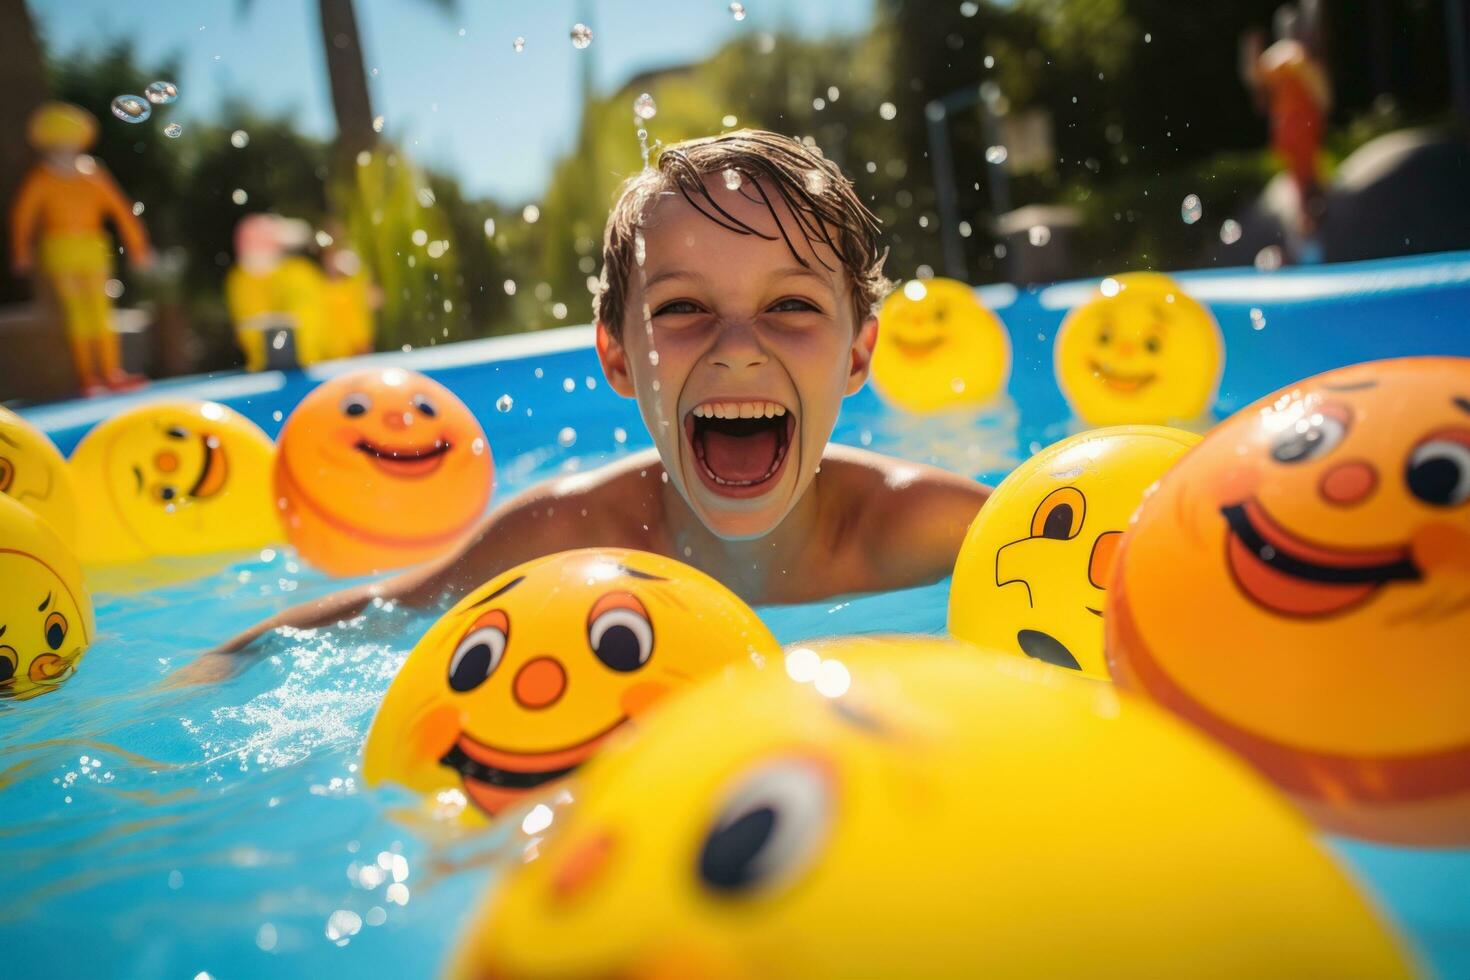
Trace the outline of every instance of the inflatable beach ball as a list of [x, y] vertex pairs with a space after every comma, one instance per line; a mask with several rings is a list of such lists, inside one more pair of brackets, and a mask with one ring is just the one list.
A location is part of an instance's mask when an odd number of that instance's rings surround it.
[[156, 556], [189, 556], [258, 548], [280, 541], [282, 535], [269, 492], [274, 446], [258, 425], [218, 403], [180, 400], [141, 405], [101, 422], [84, 437], [73, 452], [68, 466], [83, 498], [78, 529], [78, 554], [85, 564], [104, 564], [134, 561]]
[[77, 522], [77, 499], [71, 476], [63, 457], [47, 436], [13, 412], [0, 405], [0, 491], [45, 519], [69, 548], [74, 548]]
[[920, 412], [986, 404], [1002, 393], [1010, 373], [1011, 351], [1009, 337], [999, 319], [981, 303], [973, 288], [954, 279], [913, 279], [886, 297], [879, 314], [879, 332], [871, 366], [872, 382], [882, 398], [903, 409]]
[[485, 433], [471, 411], [448, 389], [421, 374], [395, 368], [360, 370], [329, 380], [310, 392], [287, 418], [279, 437], [279, 453], [275, 470], [275, 496], [291, 544], [312, 564], [334, 575], [358, 575], [410, 565], [450, 551], [471, 531], [490, 499], [494, 467]]
[[958, 555], [950, 591], [948, 627], [953, 636], [991, 649], [1023, 655], [1105, 679], [1108, 675], [1103, 653], [1103, 623], [1108, 583], [1119, 539], [1149, 488], [1201, 438], [1191, 432], [1159, 426], [1121, 426], [1088, 431], [1061, 441], [1032, 456], [1003, 480], [976, 516]]
[[73, 673], [96, 634], [93, 608], [77, 560], [48, 522], [4, 494], [0, 494], [0, 698], [29, 699], [53, 690]]
[[727, 672], [674, 699], [581, 771], [567, 806], [526, 862], [508, 867], [486, 906], [467, 928], [452, 976], [475, 978], [653, 976], [783, 977], [1034, 976], [1407, 976], [1412, 973], [1399, 942], [1287, 804], [1236, 760], [1146, 703], [1121, 698], [1114, 689], [1051, 667], [928, 638], [867, 639], [797, 646], [759, 671]]
[[385, 696], [370, 731], [365, 750], [364, 776], [369, 783], [392, 781], [432, 796], [446, 791], [462, 793], [476, 813], [494, 814], [572, 772], [629, 721], [638, 722], [663, 697], [727, 665], [779, 655], [779, 646], [753, 610], [721, 584], [693, 568], [662, 556], [621, 549], [589, 549], [559, 553], [522, 564], [492, 579], [463, 599], [431, 628], [413, 649]]
[[1196, 421], [1208, 413], [1218, 386], [1225, 356], [1219, 329], [1212, 314], [1170, 277], [1156, 273], [1130, 273], [1103, 279], [1095, 296], [1070, 312], [1059, 327], [1054, 350], [1055, 372], [1060, 388], [1076, 415], [1091, 425], [1146, 424], [1178, 424]]
[[1425, 357], [1367, 363], [1338, 369], [1295, 384], [1237, 413], [1208, 435], [1147, 499], [1118, 553], [1106, 623], [1109, 666], [1119, 683], [1150, 697], [1242, 755], [1328, 829], [1383, 841], [1466, 846], [1470, 837], [1470, 358]]

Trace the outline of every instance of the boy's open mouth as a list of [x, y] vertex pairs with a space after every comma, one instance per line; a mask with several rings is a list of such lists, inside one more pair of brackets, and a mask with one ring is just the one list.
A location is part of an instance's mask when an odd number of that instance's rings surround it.
[[754, 497], [766, 492], [780, 478], [795, 429], [795, 415], [781, 404], [763, 400], [711, 400], [699, 404], [685, 416], [684, 428], [694, 456], [695, 467], [706, 486], [719, 495], [732, 497]]

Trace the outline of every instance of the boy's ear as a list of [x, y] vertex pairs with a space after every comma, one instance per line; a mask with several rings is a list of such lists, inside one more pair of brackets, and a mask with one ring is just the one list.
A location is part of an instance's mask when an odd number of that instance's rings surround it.
[[845, 394], [851, 395], [861, 389], [868, 376], [874, 349], [878, 337], [879, 323], [876, 316], [871, 316], [862, 323], [855, 335], [850, 350], [850, 359], [849, 374]]
[[596, 350], [606, 379], [615, 392], [624, 397], [635, 397], [634, 386], [629, 368], [626, 350], [618, 339], [614, 337], [603, 322], [599, 320], [596, 325], [595, 342]]

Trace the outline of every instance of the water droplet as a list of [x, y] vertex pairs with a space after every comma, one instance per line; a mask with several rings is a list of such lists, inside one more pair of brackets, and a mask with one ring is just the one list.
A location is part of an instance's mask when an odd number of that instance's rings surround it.
[[905, 283], [902, 290], [905, 297], [911, 301], [916, 302], [923, 300], [927, 294], [927, 288], [923, 282], [918, 279], [914, 279]]
[[825, 192], [828, 186], [828, 175], [821, 170], [813, 168], [805, 173], [803, 179], [806, 190], [813, 196], [820, 196]]
[[648, 360], [651, 366], [657, 366], [660, 362], [660, 357], [659, 352], [656, 350], [650, 350], [648, 354]]
[[1220, 241], [1224, 244], [1229, 245], [1238, 242], [1242, 236], [1243, 232], [1242, 226], [1238, 222], [1233, 219], [1227, 219], [1220, 225], [1219, 235]]
[[998, 165], [1004, 163], [1008, 158], [1008, 149], [1002, 145], [994, 145], [987, 148], [985, 154], [985, 158], [987, 162], [993, 165]]
[[967, 18], [972, 18], [979, 12], [979, 4], [971, 0], [967, 0], [960, 4], [960, 11], [961, 15]]
[[534, 223], [538, 221], [540, 217], [540, 210], [538, 206], [534, 204], [528, 204], [523, 208], [522, 215], [524, 220], [528, 223]]
[[249, 134], [243, 130], [236, 130], [231, 133], [230, 140], [231, 145], [237, 149], [244, 149], [249, 143]]
[[111, 105], [111, 111], [116, 118], [129, 123], [141, 123], [149, 118], [152, 110], [148, 101], [138, 95], [120, 95], [113, 99]]
[[879, 114], [882, 119], [887, 120], [891, 120], [895, 118], [897, 113], [897, 108], [892, 102], [882, 102], [879, 107]]
[[577, 437], [576, 431], [570, 427], [564, 427], [559, 432], [557, 438], [558, 444], [564, 448], [568, 448], [575, 444]]
[[554, 318], [559, 319], [565, 319], [568, 313], [568, 309], [564, 303], [558, 302], [552, 305], [551, 311]]
[[516, 36], [513, 42], [513, 49], [515, 53], [522, 53], [525, 46], [525, 38], [522, 36]]
[[143, 202], [137, 200], [132, 206], [132, 211], [134, 215], [143, 215], [145, 208]]
[[1045, 247], [1050, 241], [1052, 236], [1049, 227], [1042, 225], [1037, 225], [1031, 227], [1028, 231], [1028, 239], [1031, 245], [1038, 247]]
[[170, 123], [162, 130], [166, 136], [173, 139], [179, 138], [183, 132], [183, 127], [177, 123]]
[[646, 259], [646, 242], [640, 228], [639, 230], [635, 230], [634, 253], [635, 260], [638, 266], [642, 267], [645, 263]]
[[734, 128], [738, 123], [738, 118], [732, 114], [728, 114], [722, 117], [722, 126], [726, 128]]
[[1263, 330], [1266, 326], [1266, 319], [1263, 311], [1259, 308], [1251, 308], [1249, 312], [1252, 328], [1258, 331]]
[[244, 189], [236, 188], [231, 195], [232, 202], [238, 205], [243, 205], [247, 203], [248, 199], [248, 194]]
[[995, 60], [992, 55], [986, 55], [983, 60], [984, 67], [988, 69], [994, 68]]
[[736, 1], [729, 4], [729, 11], [732, 17], [736, 21], [743, 21], [747, 14], [744, 4]]
[[278, 941], [277, 931], [274, 925], [268, 922], [261, 925], [257, 931], [256, 942], [259, 949], [268, 952], [274, 949]]
[[726, 188], [733, 191], [739, 189], [742, 184], [742, 178], [740, 173], [733, 168], [724, 170], [722, 175], [724, 184]]
[[150, 83], [145, 90], [146, 99], [155, 105], [162, 105], [171, 104], [177, 101], [179, 93], [175, 84], [168, 81], [159, 80]]
[[1254, 264], [1257, 270], [1264, 272], [1275, 271], [1281, 267], [1283, 259], [1280, 247], [1273, 245], [1262, 248], [1254, 257]]
[[372, 121], [372, 127], [375, 133], [380, 133], [384, 130], [385, 119], [383, 115], [376, 115]]
[[636, 97], [634, 104], [634, 112], [637, 117], [644, 120], [653, 119], [657, 112], [657, 107], [654, 99], [649, 93], [645, 92]]
[[587, 25], [580, 23], [575, 24], [570, 33], [572, 45], [577, 49], [585, 49], [592, 43], [593, 37], [593, 32]]
[[327, 922], [325, 930], [325, 934], [328, 939], [335, 942], [355, 934], [360, 931], [362, 924], [361, 917], [353, 911], [344, 909], [338, 909], [332, 913]]
[[565, 393], [570, 393], [575, 390], [575, 381], [571, 378], [568, 377], [563, 380], [562, 387]]
[[1199, 221], [1203, 213], [1201, 199], [1196, 194], [1189, 194], [1182, 200], [1180, 213], [1182, 221], [1186, 224], [1191, 225]]
[[627, 433], [625, 429], [621, 427], [618, 427], [613, 430], [613, 436], [616, 443], [621, 444], [625, 444], [627, 440]]

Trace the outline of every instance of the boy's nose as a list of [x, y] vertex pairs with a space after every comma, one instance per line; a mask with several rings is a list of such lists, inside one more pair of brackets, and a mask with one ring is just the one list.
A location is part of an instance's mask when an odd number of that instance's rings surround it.
[[711, 362], [717, 366], [733, 369], [741, 369], [759, 366], [765, 363], [769, 359], [755, 337], [751, 325], [747, 323], [727, 323], [721, 326], [720, 334], [711, 353]]

